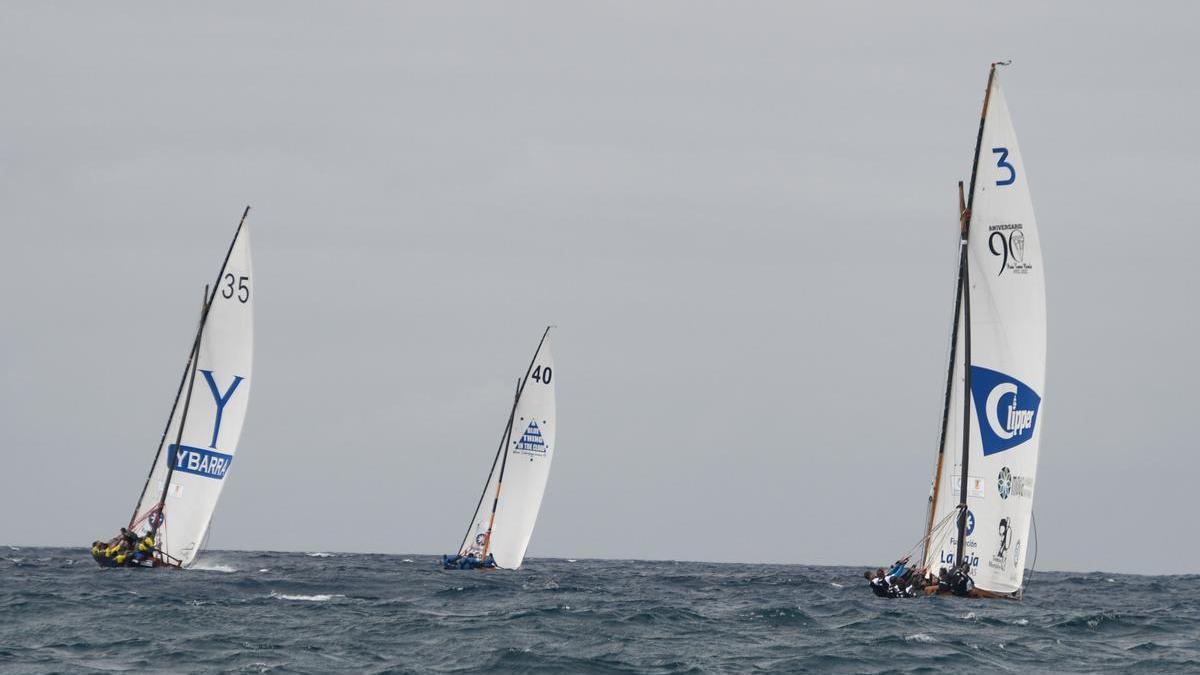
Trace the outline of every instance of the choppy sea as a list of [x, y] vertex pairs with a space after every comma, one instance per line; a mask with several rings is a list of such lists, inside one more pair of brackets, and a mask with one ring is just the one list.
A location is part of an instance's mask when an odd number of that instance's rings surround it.
[[603, 673], [806, 672], [1200, 672], [1200, 576], [1137, 576], [1096, 573], [1035, 573], [1023, 601], [985, 601], [943, 597], [906, 600], [877, 599], [870, 594], [858, 568], [636, 561], [532, 559], [518, 572], [448, 572], [438, 569], [436, 556], [325, 553], [209, 552], [189, 571], [98, 568], [84, 549], [0, 547], [0, 670], [6, 673], [169, 672], [361, 673], [492, 672]]

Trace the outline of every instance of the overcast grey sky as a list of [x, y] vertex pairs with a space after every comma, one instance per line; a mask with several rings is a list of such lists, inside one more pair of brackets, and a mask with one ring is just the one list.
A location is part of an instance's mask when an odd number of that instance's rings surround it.
[[1050, 334], [1043, 443], [1036, 504], [1041, 568], [1151, 572], [1198, 571], [1193, 480], [1200, 472], [1195, 426], [1198, 157], [1193, 6], [1162, 3], [1145, 12], [1090, 3], [925, 3], [756, 3], [7, 3], [0, 24], [0, 221], [3, 225], [0, 543], [82, 545], [124, 524], [145, 478], [189, 345], [202, 286], [213, 279], [244, 204], [250, 203], [257, 297], [255, 379], [248, 420], [209, 541], [212, 548], [451, 552], [469, 518], [508, 412], [511, 394], [545, 324], [555, 322], [560, 445], [530, 555], [863, 564], [891, 561], [920, 537], [937, 436], [956, 259], [956, 180], [967, 179], [988, 63], [1013, 58], [1003, 76], [1028, 172], [1044, 248]]

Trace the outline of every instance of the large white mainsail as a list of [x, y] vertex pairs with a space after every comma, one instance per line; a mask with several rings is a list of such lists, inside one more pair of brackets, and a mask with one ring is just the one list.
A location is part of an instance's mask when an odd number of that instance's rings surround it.
[[[960, 311], [961, 324], [953, 367], [950, 412], [942, 450], [944, 463], [930, 522], [939, 523], [957, 509], [965, 496], [967, 517], [945, 537], [932, 532], [925, 562], [932, 569], [951, 565], [960, 556], [969, 563], [977, 589], [996, 594], [1014, 594], [1021, 590], [1028, 547], [1040, 436], [1046, 360], [1046, 308], [1041, 248], [1025, 171], [1008, 107], [993, 65], [985, 101], [969, 203], [965, 265], [968, 282]], [[964, 429], [968, 436], [965, 448], [962, 439]]]
[[130, 524], [139, 533], [155, 530], [157, 547], [168, 564], [187, 566], [195, 559], [204, 541], [217, 502], [236, 453], [249, 399], [253, 351], [253, 288], [249, 233], [244, 214], [216, 283], [208, 297], [199, 334], [159, 450]]
[[492, 469], [460, 550], [459, 555], [493, 556], [497, 567], [514, 570], [521, 566], [538, 516], [554, 452], [556, 432], [555, 405], [556, 375], [547, 328], [523, 379], [518, 387], [513, 409]]

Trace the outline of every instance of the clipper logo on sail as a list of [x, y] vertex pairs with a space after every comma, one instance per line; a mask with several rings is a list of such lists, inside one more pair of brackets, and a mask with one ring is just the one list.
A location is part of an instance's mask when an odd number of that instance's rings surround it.
[[231, 464], [233, 456], [211, 450], [186, 446], [177, 446], [173, 444], [168, 447], [175, 461], [174, 471], [188, 473], [218, 480], [223, 479]]
[[978, 366], [971, 366], [971, 389], [980, 428], [983, 454], [987, 456], [1007, 450], [1029, 440], [1033, 436], [1041, 397], [1027, 385], [1003, 373]]

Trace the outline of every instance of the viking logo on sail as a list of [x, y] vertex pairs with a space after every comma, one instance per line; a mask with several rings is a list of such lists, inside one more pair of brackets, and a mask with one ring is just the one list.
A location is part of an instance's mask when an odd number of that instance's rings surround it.
[[1041, 400], [1040, 396], [1024, 383], [1003, 373], [978, 366], [971, 366], [971, 389], [980, 428], [984, 456], [1004, 451], [1028, 441], [1032, 437]]
[[531, 420], [527, 428], [519, 440], [515, 442], [515, 448], [517, 452], [536, 453], [545, 454], [546, 448], [540, 428], [535, 420]]

